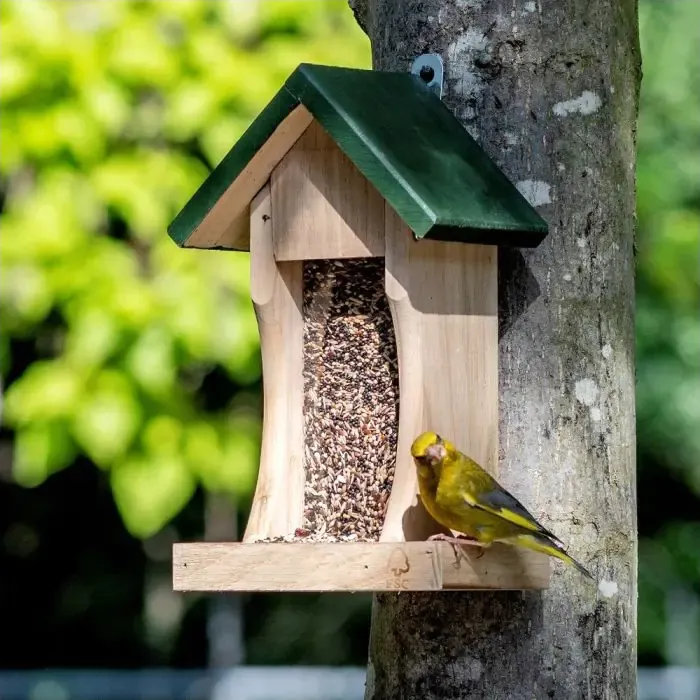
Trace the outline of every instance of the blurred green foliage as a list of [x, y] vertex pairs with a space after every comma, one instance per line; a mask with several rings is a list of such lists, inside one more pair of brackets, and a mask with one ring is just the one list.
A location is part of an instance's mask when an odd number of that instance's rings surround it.
[[[23, 485], [36, 486], [83, 454], [109, 473], [116, 500], [128, 529], [140, 538], [154, 533], [180, 511], [200, 482], [208, 489], [248, 495], [254, 486], [259, 444], [259, 358], [257, 329], [248, 292], [248, 256], [179, 250], [164, 233], [168, 223], [304, 56], [310, 62], [368, 65], [368, 45], [344, 2], [92, 2], [11, 2], [0, 5], [3, 34], [0, 79], [2, 157], [0, 163], [6, 197], [2, 214], [2, 369], [5, 376], [19, 359], [10, 354], [10, 339], [35, 340], [35, 358], [6, 390], [5, 420], [14, 430], [14, 478]], [[202, 406], [198, 393], [204, 377], [216, 365], [237, 385], [233, 400], [215, 411]]]
[[675, 471], [700, 497], [700, 374], [697, 367], [700, 354], [700, 325], [697, 314], [700, 289], [698, 242], [700, 234], [700, 71], [700, 4], [691, 1], [667, 3], [649, 2], [641, 5], [640, 17], [644, 70], [638, 138], [638, 215], [640, 220], [638, 267], [638, 316], [637, 320], [639, 441], [641, 450], [653, 454], [667, 468]]
[[[0, 3], [1, 192], [0, 361], [6, 392], [3, 420], [12, 433], [14, 479], [29, 488], [85, 456], [106, 473], [126, 527], [138, 538], [153, 535], [181, 511], [199, 485], [245, 499], [253, 487], [259, 447], [260, 367], [256, 325], [248, 294], [248, 260], [245, 254], [179, 250], [167, 237], [164, 228], [300, 61], [370, 67], [369, 45], [343, 0], [248, 0], [244, 2], [181, 0], [176, 2], [22, 0]], [[700, 420], [698, 235], [700, 231], [700, 109], [698, 102], [700, 5], [693, 0], [666, 2], [640, 1], [644, 72], [639, 129], [638, 186], [639, 198], [637, 354], [640, 535], [640, 655], [647, 663], [664, 661], [664, 592], [679, 587], [700, 595]], [[279, 623], [263, 618], [251, 656], [288, 659], [288, 650], [273, 649]], [[332, 640], [337, 628], [312, 618], [317, 640]], [[342, 663], [344, 658], [321, 655], [302, 659]]]
[[[637, 169], [639, 226], [637, 268], [637, 437], [639, 468], [640, 526], [639, 565], [639, 652], [649, 662], [696, 663], [700, 660], [670, 658], [666, 640], [678, 631], [666, 628], [668, 597], [680, 589], [700, 601], [700, 379], [700, 109], [700, 4], [692, 0], [665, 3], [641, 0], [640, 21], [644, 77], [642, 84], [638, 138], [638, 165]], [[692, 632], [700, 644], [700, 627]]]
[[[666, 639], [678, 631], [666, 627], [668, 598], [679, 589], [700, 600], [700, 379], [700, 86], [700, 4], [692, 0], [665, 2], [642, 0], [639, 8], [644, 77], [642, 84], [638, 138], [638, 211], [639, 223], [637, 272], [637, 420], [640, 548], [639, 553], [639, 654], [646, 662], [689, 663], [688, 659], [670, 658]], [[694, 630], [696, 644], [700, 644], [700, 628]]]

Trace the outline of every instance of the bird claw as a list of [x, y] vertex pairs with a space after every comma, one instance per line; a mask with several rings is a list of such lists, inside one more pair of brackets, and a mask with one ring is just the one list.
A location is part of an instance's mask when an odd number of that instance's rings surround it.
[[464, 536], [449, 536], [443, 533], [438, 533], [429, 537], [427, 541], [443, 541], [449, 543], [452, 547], [455, 557], [455, 562], [452, 566], [457, 569], [462, 565], [460, 563], [462, 558], [466, 558], [462, 548], [465, 546], [471, 546], [481, 548], [481, 552], [474, 558], [478, 559], [483, 556], [483, 551], [488, 545], [471, 538]]
[[449, 536], [442, 533], [438, 533], [429, 537], [427, 541], [443, 541], [462, 546], [474, 546], [482, 548], [486, 548], [488, 545], [477, 540], [463, 535], [457, 536]]

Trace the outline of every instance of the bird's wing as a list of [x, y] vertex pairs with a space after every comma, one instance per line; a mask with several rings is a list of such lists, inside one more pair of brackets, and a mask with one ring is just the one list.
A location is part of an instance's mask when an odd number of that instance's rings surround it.
[[473, 463], [479, 470], [479, 474], [473, 473], [469, 479], [471, 487], [463, 489], [463, 497], [469, 505], [489, 513], [528, 530], [542, 534], [558, 543], [558, 538], [552, 533], [543, 527], [534, 517], [520, 502], [485, 471]]

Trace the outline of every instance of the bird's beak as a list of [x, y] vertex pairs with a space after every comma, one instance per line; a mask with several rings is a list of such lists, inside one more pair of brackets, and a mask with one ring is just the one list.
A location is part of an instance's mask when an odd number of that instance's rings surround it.
[[447, 451], [443, 444], [434, 444], [425, 449], [425, 453], [426, 457], [432, 462], [441, 462], [447, 455]]

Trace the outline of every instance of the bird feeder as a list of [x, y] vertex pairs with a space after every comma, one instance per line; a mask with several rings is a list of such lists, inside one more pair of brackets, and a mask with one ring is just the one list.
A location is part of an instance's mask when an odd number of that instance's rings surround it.
[[259, 326], [263, 369], [264, 411], [260, 468], [250, 517], [241, 543], [175, 543], [173, 565], [175, 591], [365, 591], [469, 589], [544, 589], [549, 583], [549, 562], [545, 555], [497, 544], [488, 549], [467, 548], [460, 559], [449, 543], [426, 539], [441, 530], [420, 505], [410, 443], [425, 429], [444, 434], [495, 476], [498, 463], [498, 369], [497, 246], [536, 247], [545, 236], [548, 226], [419, 76], [301, 64], [170, 225], [169, 233], [180, 247], [250, 251], [250, 290]]

